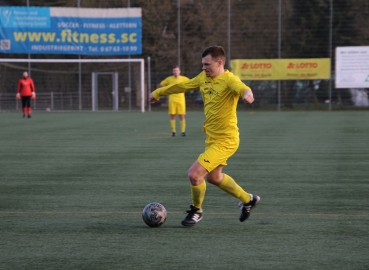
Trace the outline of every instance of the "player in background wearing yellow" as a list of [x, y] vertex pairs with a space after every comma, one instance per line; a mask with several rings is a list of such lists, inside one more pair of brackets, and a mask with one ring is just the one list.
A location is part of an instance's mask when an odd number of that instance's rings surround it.
[[[173, 138], [176, 134], [176, 115], [179, 115], [181, 130], [181, 136], [186, 136], [185, 130], [186, 128], [185, 116], [186, 112], [186, 108], [185, 97], [184, 93], [176, 93], [178, 94], [173, 94], [169, 96], [168, 109], [168, 113], [170, 116], [170, 124], [172, 131]], [[173, 75], [168, 77], [161, 82], [160, 85], [162, 87], [187, 81], [190, 79], [180, 75], [181, 71], [179, 67], [175, 66], [172, 71]]]
[[202, 204], [205, 196], [206, 186], [206, 181], [214, 185], [240, 200], [239, 206], [241, 210], [239, 219], [242, 223], [249, 217], [253, 208], [261, 201], [259, 196], [248, 193], [236, 183], [232, 177], [222, 172], [223, 167], [227, 165], [227, 159], [235, 153], [239, 145], [239, 135], [237, 123], [236, 107], [240, 96], [246, 103], [252, 103], [254, 99], [251, 89], [242, 82], [239, 78], [224, 68], [226, 59], [224, 49], [220, 46], [213, 46], [204, 50], [202, 54], [202, 72], [192, 79], [188, 81], [171, 85], [157, 89], [151, 93], [150, 98], [151, 104], [157, 102], [161, 96], [187, 92], [195, 89], [200, 89], [204, 104], [205, 121], [203, 125], [203, 130], [207, 135], [205, 143], [205, 151], [199, 155], [198, 159], [193, 163], [188, 172], [188, 176], [191, 186], [192, 202], [185, 218], [182, 222], [182, 226], [193, 226], [202, 219]]

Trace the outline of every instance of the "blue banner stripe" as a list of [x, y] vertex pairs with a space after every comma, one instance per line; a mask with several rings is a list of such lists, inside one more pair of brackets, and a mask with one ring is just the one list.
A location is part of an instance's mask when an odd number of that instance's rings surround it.
[[[104, 12], [100, 13], [100, 17], [88, 17], [96, 13], [97, 9], [87, 9], [67, 8], [75, 12], [70, 12], [68, 17], [58, 17], [50, 16], [50, 10], [58, 10], [58, 8], [12, 7], [2, 7], [0, 10], [1, 17], [0, 40], [1, 44], [0, 53], [60, 54], [106, 55], [136, 55], [142, 53], [142, 22], [141, 17], [126, 17], [114, 18], [120, 10], [122, 14], [133, 13], [141, 16], [141, 9], [103, 9], [109, 16], [103, 16]], [[61, 13], [65, 12], [66, 8], [60, 8]], [[79, 17], [73, 17], [78, 10]], [[54, 15], [58, 12], [53, 11]]]

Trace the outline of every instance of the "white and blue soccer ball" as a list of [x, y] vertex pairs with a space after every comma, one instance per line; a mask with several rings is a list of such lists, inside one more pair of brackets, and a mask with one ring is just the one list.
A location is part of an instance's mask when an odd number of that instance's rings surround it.
[[148, 226], [153, 227], [158, 227], [162, 225], [166, 220], [167, 216], [167, 212], [165, 208], [162, 204], [156, 202], [152, 202], [145, 206], [143, 210], [142, 215], [143, 220]]

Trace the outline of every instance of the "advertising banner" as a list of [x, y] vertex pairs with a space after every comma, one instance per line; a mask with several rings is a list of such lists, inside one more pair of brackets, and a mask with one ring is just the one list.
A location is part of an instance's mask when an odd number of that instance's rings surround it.
[[241, 78], [241, 80], [307, 80], [330, 79], [330, 58], [317, 58], [315, 59], [243, 59], [231, 60], [231, 69], [233, 73]]
[[41, 7], [10, 7], [2, 6], [0, 10], [0, 53], [19, 54], [70, 54], [93, 55], [136, 55], [142, 53], [142, 31], [141, 8], [119, 8], [113, 9], [79, 8]]
[[278, 59], [260, 59], [256, 60], [252, 59], [239, 59], [235, 60], [231, 60], [230, 64], [232, 72], [236, 75], [242, 80], [278, 80], [278, 69], [277, 67], [278, 63]]
[[278, 61], [279, 65], [278, 68], [279, 80], [313, 80], [330, 79], [330, 58], [318, 58], [316, 59], [281, 59]]
[[336, 70], [335, 83], [336, 88], [369, 88], [369, 46], [356, 46], [354, 47], [336, 47], [336, 62], [335, 66]]

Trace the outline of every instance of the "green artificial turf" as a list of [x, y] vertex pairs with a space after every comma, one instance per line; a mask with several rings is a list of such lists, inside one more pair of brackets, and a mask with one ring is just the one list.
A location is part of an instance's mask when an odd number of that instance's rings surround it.
[[[260, 195], [262, 201], [245, 223], [238, 222], [237, 200], [215, 187], [208, 184], [204, 205], [204, 219], [193, 228], [185, 228], [179, 225], [191, 203], [187, 170], [204, 148], [204, 135], [201, 130], [204, 118], [202, 112], [189, 112], [187, 116], [187, 137], [170, 137], [169, 118], [165, 112], [145, 113], [36, 113], [29, 119], [22, 119], [20, 113], [0, 113], [0, 269], [369, 269], [369, 198], [369, 112], [238, 112], [241, 137], [241, 145], [224, 170], [248, 191]], [[155, 201], [162, 203], [168, 211], [168, 219], [161, 228], [148, 228], [141, 219], [141, 212], [146, 204]]]

